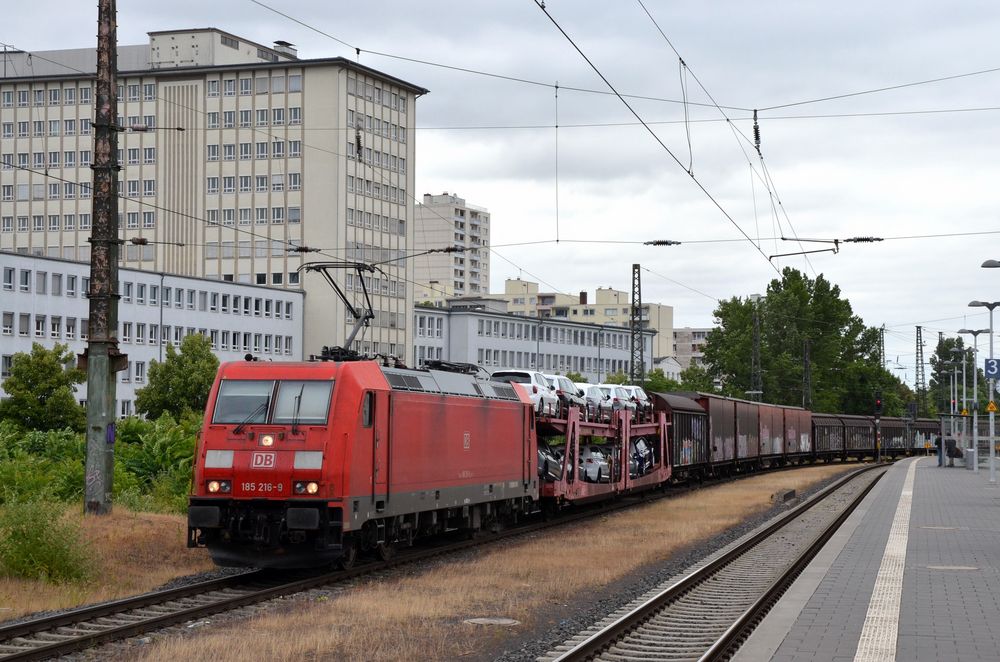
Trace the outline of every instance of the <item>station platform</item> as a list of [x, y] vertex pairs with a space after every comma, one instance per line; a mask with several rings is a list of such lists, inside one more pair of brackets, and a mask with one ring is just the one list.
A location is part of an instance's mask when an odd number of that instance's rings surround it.
[[742, 662], [843, 661], [1000, 661], [1000, 487], [990, 485], [988, 469], [975, 473], [962, 467], [937, 467], [937, 456], [906, 459], [895, 463], [757, 628], [734, 659]]

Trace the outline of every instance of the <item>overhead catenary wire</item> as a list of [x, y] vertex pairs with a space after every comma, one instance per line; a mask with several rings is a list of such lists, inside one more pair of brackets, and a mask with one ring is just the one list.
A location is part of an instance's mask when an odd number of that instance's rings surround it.
[[[740, 141], [740, 135], [744, 135], [730, 120], [725, 108], [719, 104], [715, 98], [693, 71], [689, 73], [712, 103], [715, 108], [725, 119], [752, 171], [755, 169], [749, 155]], [[677, 49], [642, 0], [636, 0], [638, 4], [666, 43], [677, 57], [683, 66], [686, 73], [690, 69]], [[765, 169], [762, 155], [759, 144], [759, 128], [757, 124], [757, 113], [755, 109], [753, 113], [755, 137], [755, 150], [760, 161], [762, 170]], [[773, 188], [773, 182], [765, 171], [762, 180], [769, 194], [769, 199], [772, 205], [772, 213], [776, 217], [778, 212], [774, 207], [774, 198], [770, 196]], [[804, 259], [815, 277], [816, 273], [807, 255], [803, 255]], [[794, 235], [795, 231], [790, 219], [785, 213], [786, 221]], [[758, 241], [755, 245], [763, 255]], [[688, 133], [689, 145], [690, 150], [690, 133]], [[804, 252], [804, 248], [800, 245], [800, 249]], [[771, 258], [767, 259], [771, 264]]]
[[[552, 83], [527, 78], [481, 70], [374, 50], [367, 49], [351, 44], [312, 25], [302, 20], [292, 16], [258, 0], [250, 0], [250, 2], [281, 16], [307, 29], [330, 39], [347, 47], [357, 55], [365, 54], [475, 75], [540, 87], [553, 87]], [[684, 103], [680, 100], [626, 93], [623, 95], [630, 99], [678, 104]], [[561, 89], [575, 92], [607, 96], [613, 94], [606, 90], [602, 90], [573, 86], [565, 86]], [[732, 110], [750, 111], [750, 108], [731, 107]]]
[[[544, 3], [539, 0], [532, 0], [579, 54], [643, 126], [652, 137], [673, 160], [679, 167], [684, 168], [683, 164], [678, 158], [634, 109], [629, 103], [616, 89], [600, 70], [587, 56], [546, 9]], [[707, 189], [693, 174], [688, 173], [691, 179], [697, 186], [712, 202], [726, 218], [746, 239], [761, 255], [776, 272], [780, 272], [767, 258], [766, 254], [755, 244], [751, 238]]]
[[970, 77], [1000, 72], [1000, 67], [986, 69], [905, 83], [887, 86], [854, 92], [815, 98], [760, 108], [761, 111], [775, 110], [854, 97], [919, 86]]

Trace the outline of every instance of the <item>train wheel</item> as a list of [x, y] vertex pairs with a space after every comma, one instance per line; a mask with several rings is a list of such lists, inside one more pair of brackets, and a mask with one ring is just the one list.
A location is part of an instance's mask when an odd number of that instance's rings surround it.
[[358, 547], [352, 536], [346, 535], [343, 540], [343, 555], [339, 562], [340, 567], [346, 570], [352, 568], [355, 564], [358, 554]]
[[381, 561], [389, 561], [395, 556], [396, 550], [395, 545], [387, 542], [388, 543], [379, 543], [375, 546], [374, 551], [377, 559]]

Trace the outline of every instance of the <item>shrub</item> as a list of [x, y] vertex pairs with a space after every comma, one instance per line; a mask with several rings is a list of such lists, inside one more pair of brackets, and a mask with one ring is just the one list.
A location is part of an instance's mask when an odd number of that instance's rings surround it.
[[162, 475], [177, 471], [188, 472], [192, 464], [195, 450], [195, 435], [176, 423], [169, 415], [165, 415], [153, 423], [152, 429], [139, 435], [139, 443], [119, 447], [124, 467], [135, 476], [143, 485], [151, 485], [153, 481]]
[[116, 422], [116, 446], [120, 446], [126, 444], [139, 444], [141, 435], [148, 433], [153, 428], [153, 421], [146, 420], [138, 417], [127, 417]]
[[44, 500], [52, 499], [51, 461], [21, 452], [17, 452], [6, 459], [0, 460], [0, 504], [5, 504]]
[[87, 548], [80, 537], [79, 526], [67, 519], [62, 505], [49, 502], [31, 501], [32, 502], [9, 503], [0, 510], [0, 572], [7, 576], [55, 582], [83, 581], [88, 578], [91, 559]]

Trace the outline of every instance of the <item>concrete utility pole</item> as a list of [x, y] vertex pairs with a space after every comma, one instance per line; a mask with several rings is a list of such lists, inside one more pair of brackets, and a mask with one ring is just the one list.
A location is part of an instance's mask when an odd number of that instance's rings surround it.
[[99, 0], [96, 94], [96, 110], [94, 128], [93, 187], [90, 288], [89, 293], [89, 343], [79, 362], [87, 372], [87, 398], [85, 514], [110, 514], [114, 457], [116, 405], [116, 372], [127, 366], [127, 356], [119, 354], [117, 343], [118, 313], [118, 263], [120, 240], [118, 235], [117, 192], [118, 176], [117, 147], [118, 141], [116, 85], [117, 53], [115, 0]]

